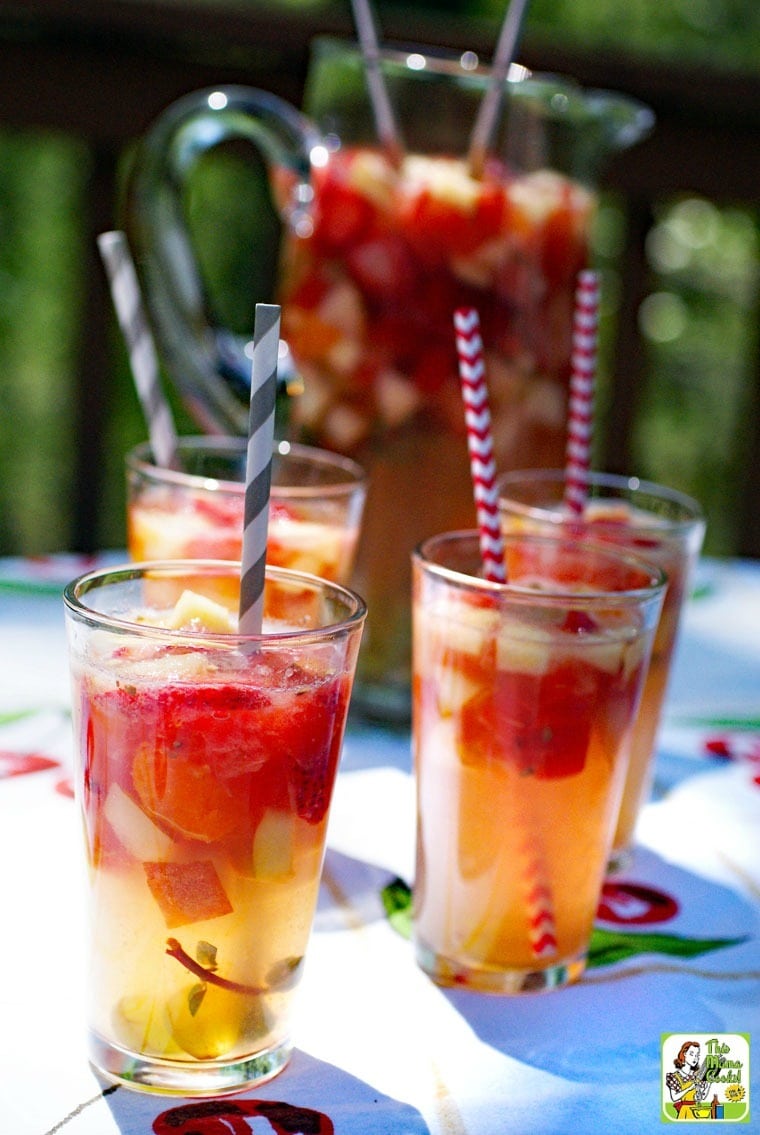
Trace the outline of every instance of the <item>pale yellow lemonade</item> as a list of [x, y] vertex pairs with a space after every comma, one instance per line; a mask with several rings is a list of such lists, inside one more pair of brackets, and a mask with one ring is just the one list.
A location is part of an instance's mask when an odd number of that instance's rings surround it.
[[[582, 971], [627, 768], [629, 745], [650, 652], [656, 615], [609, 595], [606, 603], [583, 604], [583, 594], [594, 590], [579, 578], [564, 589], [577, 595], [553, 605], [540, 603], [541, 592], [557, 591], [556, 580], [533, 578], [540, 602], [501, 609], [499, 596], [476, 586], [456, 592], [444, 581], [416, 574], [414, 600], [414, 713], [415, 763], [418, 787], [418, 839], [414, 913], [417, 955], [423, 967], [440, 982], [502, 992], [542, 986], [541, 971], [560, 971], [546, 985], [573, 979]], [[641, 571], [638, 586], [645, 587], [646, 572]]]
[[[278, 1071], [290, 1042], [292, 998], [300, 979], [317, 898], [330, 800], [338, 763], [355, 661], [355, 648], [328, 641], [318, 646], [288, 645], [286, 631], [305, 631], [318, 607], [317, 596], [295, 591], [296, 623], [291, 623], [287, 591], [276, 619], [267, 618], [263, 631], [279, 639], [271, 648], [242, 649], [236, 636], [236, 613], [220, 601], [221, 587], [214, 598], [184, 590], [172, 606], [131, 611], [120, 619], [169, 632], [156, 639], [93, 639], [85, 661], [73, 662], [74, 726], [83, 762], [81, 794], [90, 882], [91, 946], [88, 976], [91, 1034], [95, 1063], [125, 1079], [152, 1085], [150, 1065], [159, 1064], [161, 1090], [187, 1090], [187, 1066], [219, 1067], [250, 1060], [250, 1080], [259, 1080]], [[157, 603], [166, 592], [163, 582], [152, 593]]]

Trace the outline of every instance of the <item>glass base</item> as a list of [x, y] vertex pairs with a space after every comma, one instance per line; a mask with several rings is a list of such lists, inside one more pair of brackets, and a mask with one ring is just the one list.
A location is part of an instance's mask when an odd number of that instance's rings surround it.
[[257, 1086], [271, 1079], [286, 1067], [292, 1052], [292, 1043], [288, 1040], [261, 1053], [228, 1061], [196, 1061], [164, 1060], [131, 1052], [110, 1043], [97, 1034], [90, 1034], [89, 1055], [94, 1069], [113, 1081], [133, 1090], [163, 1094], [199, 1097], [229, 1094]]
[[498, 969], [493, 967], [476, 967], [434, 952], [418, 941], [415, 946], [416, 959], [421, 968], [438, 985], [472, 990], [479, 993], [494, 994], [516, 994], [542, 991], [564, 987], [578, 980], [585, 970], [587, 957], [585, 952], [579, 956], [539, 968]]

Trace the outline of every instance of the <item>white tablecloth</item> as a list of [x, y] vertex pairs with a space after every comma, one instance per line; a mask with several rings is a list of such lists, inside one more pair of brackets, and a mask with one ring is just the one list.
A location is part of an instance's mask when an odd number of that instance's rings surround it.
[[[562, 1133], [629, 1135], [662, 1131], [661, 1033], [749, 1034], [758, 1046], [746, 1088], [752, 1123], [760, 1124], [760, 1075], [760, 608], [760, 564], [705, 561], [685, 615], [659, 751], [654, 797], [641, 818], [636, 858], [627, 873], [612, 882], [600, 911], [598, 931], [621, 935], [619, 960], [593, 966], [577, 986], [545, 994], [505, 998], [438, 989], [416, 968], [409, 943], [389, 922], [382, 903], [382, 890], [392, 879], [412, 880], [413, 799], [408, 736], [353, 724], [349, 732], [332, 814], [320, 904], [303, 984], [293, 1061], [281, 1075], [257, 1091], [189, 1107], [190, 1103], [101, 1084], [87, 1064], [82, 1016], [82, 872], [78, 818], [70, 792], [71, 749], [68, 676], [59, 577], [78, 574], [79, 560], [0, 563], [0, 851], [3, 922], [0, 946], [0, 1135], [130, 1135], [321, 1130], [296, 1123], [297, 1107], [328, 1117], [337, 1135], [552, 1135]], [[264, 1101], [278, 1101], [285, 1125], [277, 1128]]]

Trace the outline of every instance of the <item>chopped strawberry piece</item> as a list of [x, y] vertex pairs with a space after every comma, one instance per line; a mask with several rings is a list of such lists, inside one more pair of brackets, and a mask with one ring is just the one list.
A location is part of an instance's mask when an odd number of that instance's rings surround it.
[[216, 525], [223, 526], [232, 526], [240, 524], [243, 513], [244, 500], [242, 490], [238, 499], [233, 500], [220, 496], [215, 496], [211, 494], [203, 495], [199, 494], [191, 498], [193, 508], [196, 513], [207, 518]]
[[586, 265], [585, 237], [576, 230], [576, 215], [570, 203], [566, 203], [557, 208], [547, 219], [542, 236], [542, 266], [546, 281], [551, 290], [559, 289], [569, 284]]
[[343, 704], [349, 695], [346, 683], [335, 683], [319, 694], [322, 707], [320, 712], [314, 704], [307, 707], [299, 730], [297, 719], [291, 722], [291, 731], [294, 735], [290, 773], [291, 802], [299, 817], [314, 825], [324, 820], [329, 805], [340, 753], [341, 735], [334, 732], [333, 723], [344, 719], [345, 708]]
[[188, 863], [145, 862], [143, 866], [148, 886], [163, 915], [167, 929], [223, 916], [232, 912], [233, 908], [225, 891], [212, 861], [204, 860]]
[[406, 242], [398, 234], [389, 233], [374, 237], [356, 245], [347, 253], [346, 262], [351, 275], [370, 298], [383, 299], [390, 297], [400, 298], [411, 295], [415, 287], [416, 277], [415, 261]]
[[315, 244], [330, 252], [338, 252], [356, 243], [361, 238], [372, 222], [374, 210], [369, 200], [335, 177], [327, 175], [320, 186], [317, 178], [317, 195], [319, 211], [314, 234]]
[[493, 691], [479, 693], [465, 705], [462, 712], [460, 739], [464, 761], [470, 753], [474, 761], [502, 760], [515, 766], [520, 773], [542, 779], [553, 779], [577, 774], [584, 768], [589, 741], [594, 705], [595, 680], [583, 665], [566, 665], [540, 677], [516, 673], [498, 674]]
[[[311, 310], [317, 307], [324, 299], [333, 285], [329, 275], [318, 267], [310, 266], [310, 270], [291, 289], [289, 299], [294, 308], [301, 310]], [[283, 329], [288, 331], [288, 338], [291, 333], [286, 321], [288, 314], [287, 309], [283, 314]]]
[[425, 189], [412, 198], [402, 218], [406, 234], [420, 259], [427, 264], [443, 263], [450, 258], [470, 255], [483, 243], [496, 237], [500, 230], [504, 211], [504, 197], [501, 185], [483, 184], [472, 208]]
[[425, 394], [431, 395], [438, 393], [455, 372], [456, 360], [451, 348], [440, 345], [433, 345], [430, 349], [426, 349], [418, 359], [412, 374], [412, 378], [416, 386]]

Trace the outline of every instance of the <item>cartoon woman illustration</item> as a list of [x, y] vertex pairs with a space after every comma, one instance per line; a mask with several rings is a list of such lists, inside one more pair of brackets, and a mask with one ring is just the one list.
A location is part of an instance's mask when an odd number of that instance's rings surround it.
[[695, 1109], [704, 1099], [710, 1085], [704, 1077], [704, 1067], [700, 1065], [700, 1044], [695, 1041], [685, 1041], [673, 1063], [677, 1070], [666, 1075], [665, 1082], [676, 1110], [678, 1119], [697, 1119], [702, 1117]]

